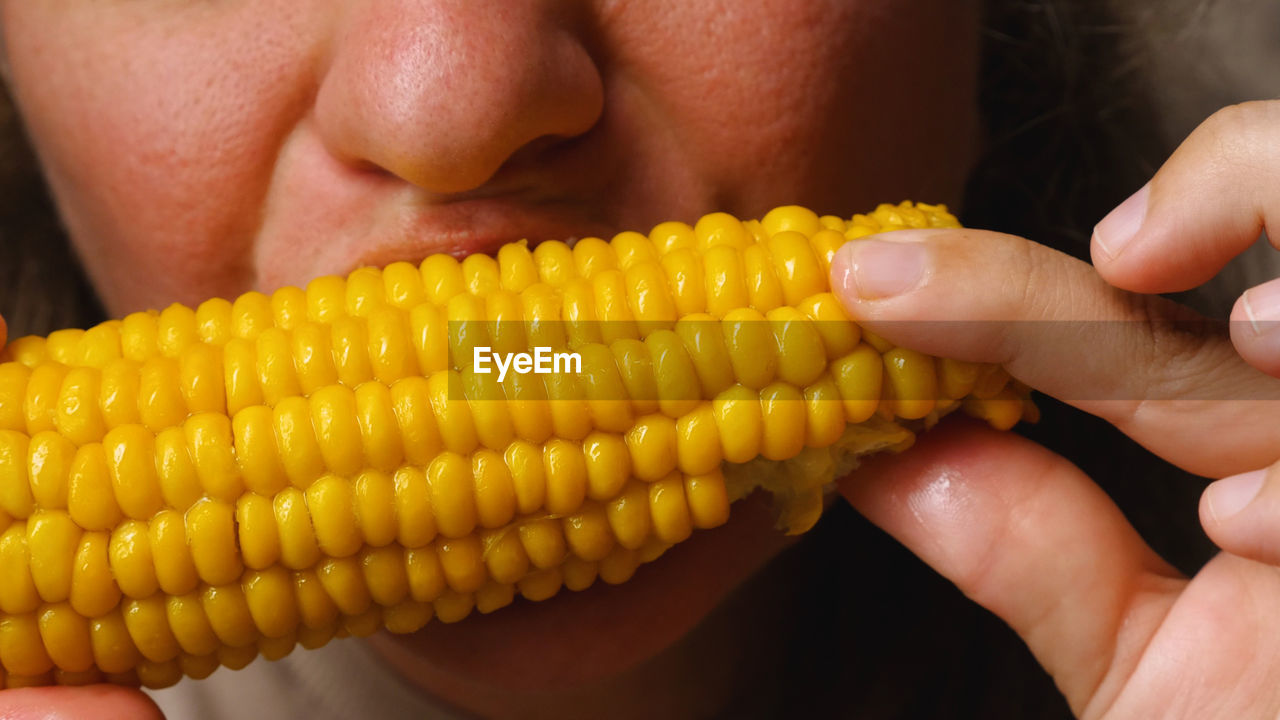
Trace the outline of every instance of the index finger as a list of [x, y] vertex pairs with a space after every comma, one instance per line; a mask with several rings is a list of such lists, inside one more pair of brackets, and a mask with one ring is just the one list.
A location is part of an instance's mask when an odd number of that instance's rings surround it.
[[1098, 223], [1092, 239], [1092, 258], [1102, 276], [1118, 287], [1144, 293], [1183, 291], [1199, 286], [1217, 274], [1228, 261], [1254, 244], [1280, 207], [1280, 184], [1274, 171], [1280, 164], [1280, 102], [1266, 101], [1233, 105], [1216, 112], [1190, 135], [1158, 171], [1152, 180]]
[[[832, 285], [855, 320], [893, 343], [941, 357], [1002, 364], [1012, 376], [1041, 391], [1109, 421], [1147, 448], [1193, 473], [1218, 477], [1272, 464], [1280, 452], [1280, 402], [1280, 390], [1280, 382], [1249, 365], [1235, 351], [1223, 328], [1163, 298], [1137, 295], [1109, 286], [1085, 263], [1022, 238], [996, 233], [965, 229], [895, 232], [846, 244], [832, 261]], [[1212, 429], [1212, 442], [1206, 442], [1206, 428]]]

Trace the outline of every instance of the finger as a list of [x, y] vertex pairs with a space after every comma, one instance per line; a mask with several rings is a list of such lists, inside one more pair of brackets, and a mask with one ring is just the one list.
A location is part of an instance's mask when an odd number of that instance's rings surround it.
[[1079, 713], [1112, 673], [1123, 678], [1127, 663], [1137, 662], [1132, 651], [1143, 646], [1185, 582], [1145, 544], [1106, 495], [1069, 462], [1024, 438], [964, 422], [947, 424], [923, 435], [909, 454], [873, 457], [838, 486], [842, 494], [859, 510], [972, 598], [1004, 620], [1022, 637]]
[[[1004, 365], [1011, 375], [1037, 389], [1109, 421], [1140, 443], [1190, 472], [1216, 477], [1264, 466], [1280, 458], [1280, 423], [1264, 415], [1280, 404], [1254, 401], [1280, 400], [1280, 382], [1250, 366], [1236, 352], [1219, 327], [1164, 298], [1131, 294], [1107, 285], [1088, 264], [1022, 238], [996, 233], [964, 229], [902, 231], [848, 243], [832, 259], [832, 285], [853, 318], [893, 343], [938, 356]], [[1205, 428], [1213, 429], [1214, 442], [1205, 443]]]
[[1280, 565], [1280, 464], [1227, 477], [1210, 484], [1202, 494], [1199, 511], [1202, 524], [1209, 537], [1220, 547], [1230, 553], [1273, 565]]
[[1280, 279], [1270, 281], [1246, 290], [1236, 302], [1231, 313], [1230, 331], [1232, 341], [1237, 351], [1246, 362], [1272, 376], [1280, 376]]
[[1211, 279], [1230, 259], [1252, 245], [1266, 226], [1275, 222], [1280, 205], [1280, 187], [1273, 170], [1280, 162], [1280, 102], [1250, 102], [1223, 108], [1198, 127], [1159, 170], [1150, 183], [1119, 206], [1096, 226], [1091, 247], [1094, 263], [1103, 277], [1118, 287], [1144, 293], [1170, 292], [1191, 289]]
[[106, 684], [80, 687], [45, 687], [16, 689], [0, 691], [0, 718], [10, 720], [164, 720], [161, 712], [150, 698], [136, 689]]

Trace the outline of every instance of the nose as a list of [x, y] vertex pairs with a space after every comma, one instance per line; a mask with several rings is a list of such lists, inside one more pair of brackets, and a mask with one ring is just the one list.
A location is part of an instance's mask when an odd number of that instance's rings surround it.
[[432, 193], [458, 193], [481, 187], [523, 147], [542, 148], [545, 143], [584, 134], [597, 122], [603, 107], [603, 85], [598, 69], [571, 25], [564, 0], [354, 0], [335, 35], [316, 99], [315, 120], [325, 146], [339, 159], [356, 164], [372, 164]]

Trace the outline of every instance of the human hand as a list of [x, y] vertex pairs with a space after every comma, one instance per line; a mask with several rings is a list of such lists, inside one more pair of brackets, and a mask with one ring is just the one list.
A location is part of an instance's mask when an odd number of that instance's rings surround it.
[[[971, 230], [904, 232], [847, 246], [833, 265], [833, 280], [854, 317], [891, 341], [937, 355], [1003, 364], [1014, 377], [1109, 421], [1160, 456], [1190, 471], [1212, 477], [1246, 474], [1211, 487], [1202, 501], [1202, 521], [1224, 551], [1188, 581], [1150, 550], [1107, 495], [1066, 460], [1022, 438], [963, 423], [923, 435], [912, 454], [872, 459], [840, 488], [853, 505], [1020, 633], [1080, 717], [1273, 717], [1280, 711], [1278, 625], [1271, 608], [1280, 603], [1280, 577], [1269, 563], [1279, 560], [1280, 471], [1266, 484], [1253, 470], [1280, 459], [1280, 426], [1275, 421], [1280, 395], [1280, 355], [1267, 358], [1272, 339], [1248, 320], [1262, 320], [1264, 293], [1254, 289], [1237, 303], [1230, 337], [1196, 321], [1195, 315], [1167, 300], [1112, 287], [1087, 265], [1020, 238]], [[1267, 216], [1262, 129], [1248, 125], [1279, 115], [1273, 108], [1232, 110], [1199, 129], [1128, 209], [1100, 224], [1093, 255], [1106, 279], [1140, 293], [1184, 289], [1209, 278], [1229, 257], [1251, 244]], [[1233, 496], [1237, 508], [1261, 485], [1257, 500], [1235, 516], [1226, 512]], [[1120, 253], [1115, 238], [1126, 229], [1137, 233]], [[1218, 496], [1227, 484], [1238, 490]]]
[[[1280, 163], [1280, 102], [1252, 102], [1229, 107], [1213, 115], [1189, 137], [1149, 183], [1100, 222], [1092, 241], [1092, 257], [1099, 274], [1115, 287], [1143, 293], [1176, 292], [1204, 284], [1280, 219], [1280, 182], [1273, 171]], [[1202, 499], [1200, 513], [1206, 532], [1225, 551], [1280, 566], [1280, 474], [1274, 466], [1231, 476], [1208, 487]], [[1245, 291], [1236, 301], [1230, 317], [1230, 337], [1238, 353], [1251, 365], [1271, 375], [1280, 376], [1280, 279], [1273, 279]], [[1267, 234], [1271, 245], [1279, 247], [1280, 238], [1273, 231]], [[1266, 410], [1256, 414], [1256, 422], [1266, 423]]]
[[160, 711], [148, 697], [136, 689], [112, 685], [91, 685], [80, 687], [46, 687], [0, 690], [0, 720], [164, 720]]

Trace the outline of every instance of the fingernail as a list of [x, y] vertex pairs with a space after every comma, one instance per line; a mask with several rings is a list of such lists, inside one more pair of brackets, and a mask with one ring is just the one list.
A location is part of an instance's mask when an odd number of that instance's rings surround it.
[[1272, 280], [1247, 290], [1243, 295], [1241, 301], [1244, 312], [1256, 335], [1261, 335], [1276, 329], [1280, 324], [1280, 279]]
[[1150, 191], [1150, 183], [1148, 183], [1115, 208], [1094, 227], [1093, 239], [1103, 254], [1110, 258], [1118, 256], [1136, 235], [1140, 228], [1146, 215]]
[[906, 293], [921, 284], [927, 261], [927, 246], [921, 242], [909, 240], [893, 241], [870, 239], [848, 242], [839, 252], [841, 256], [835, 260], [837, 280], [847, 295], [869, 300], [883, 299]]
[[1210, 511], [1214, 518], [1221, 521], [1237, 514], [1247, 506], [1260, 492], [1268, 470], [1264, 469], [1253, 471], [1227, 477], [1210, 484], [1206, 490], [1206, 499]]

